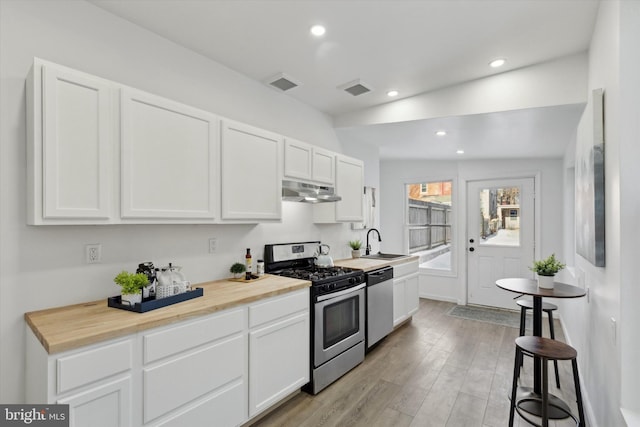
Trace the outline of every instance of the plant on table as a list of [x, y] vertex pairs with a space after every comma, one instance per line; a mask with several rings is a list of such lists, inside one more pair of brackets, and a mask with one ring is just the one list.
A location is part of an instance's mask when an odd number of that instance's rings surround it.
[[350, 246], [352, 250], [360, 250], [362, 246], [362, 242], [359, 240], [351, 240], [353, 241], [349, 241], [349, 246]]
[[565, 265], [555, 258], [555, 254], [551, 254], [550, 256], [542, 260], [534, 261], [533, 266], [528, 268], [538, 274], [538, 285], [540, 288], [551, 289], [554, 287], [554, 277], [556, 273], [563, 269]]
[[352, 257], [354, 258], [358, 258], [362, 255], [360, 250], [362, 246], [362, 244], [361, 240], [351, 240], [353, 241], [349, 241], [349, 246], [351, 247], [352, 251]]
[[235, 262], [230, 268], [230, 272], [235, 275], [234, 276], [234, 277], [239, 278], [241, 274], [245, 272], [246, 270], [246, 266], [239, 262]]
[[541, 276], [553, 276], [567, 266], [555, 258], [555, 254], [554, 253], [545, 259], [537, 261], [534, 261], [533, 266], [528, 268], [536, 273]]
[[147, 275], [140, 273], [130, 273], [126, 271], [122, 271], [114, 278], [114, 282], [121, 287], [121, 301], [127, 301], [131, 304], [133, 304], [141, 302], [143, 288], [149, 284], [149, 281]]

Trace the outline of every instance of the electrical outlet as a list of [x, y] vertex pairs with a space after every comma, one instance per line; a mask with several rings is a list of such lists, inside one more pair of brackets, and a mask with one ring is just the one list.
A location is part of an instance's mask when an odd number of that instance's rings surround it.
[[209, 238], [209, 253], [215, 253], [217, 248], [217, 239], [215, 238]]
[[86, 244], [85, 247], [85, 255], [86, 263], [90, 264], [97, 263], [101, 262], [101, 244]]

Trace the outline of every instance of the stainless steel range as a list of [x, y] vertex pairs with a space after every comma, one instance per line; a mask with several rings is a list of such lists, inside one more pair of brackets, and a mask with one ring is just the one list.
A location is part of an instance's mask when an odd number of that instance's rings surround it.
[[265, 271], [269, 273], [311, 281], [311, 359], [310, 364], [311, 382], [304, 390], [316, 394], [363, 361], [365, 353], [365, 277], [363, 271], [339, 267], [317, 267], [314, 263], [320, 244], [319, 240], [308, 242], [265, 245]]

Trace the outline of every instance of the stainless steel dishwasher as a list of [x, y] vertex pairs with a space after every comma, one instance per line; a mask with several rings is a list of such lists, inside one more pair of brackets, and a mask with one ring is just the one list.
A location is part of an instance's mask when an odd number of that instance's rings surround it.
[[385, 267], [383, 268], [366, 273], [367, 293], [367, 327], [366, 340], [367, 350], [389, 334], [393, 328], [393, 267]]

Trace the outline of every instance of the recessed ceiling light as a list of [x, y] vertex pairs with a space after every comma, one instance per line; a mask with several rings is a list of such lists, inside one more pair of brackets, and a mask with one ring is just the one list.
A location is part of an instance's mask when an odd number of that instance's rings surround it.
[[394, 97], [398, 95], [400, 93], [396, 90], [391, 90], [387, 92], [387, 95], [390, 97]]
[[498, 58], [491, 61], [489, 64], [492, 68], [495, 68], [503, 66], [506, 62], [506, 59], [502, 58]]
[[464, 150], [459, 149], [459, 150], [456, 151], [457, 154], [464, 154]]
[[324, 35], [326, 31], [325, 27], [321, 25], [315, 25], [311, 27], [310, 31], [314, 36], [319, 37]]
[[438, 136], [443, 136], [447, 135], [447, 132], [444, 130], [439, 130], [434, 133]]

